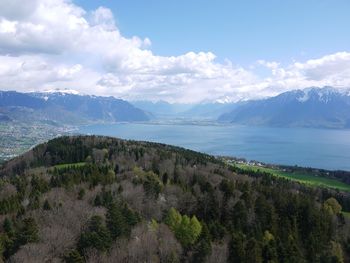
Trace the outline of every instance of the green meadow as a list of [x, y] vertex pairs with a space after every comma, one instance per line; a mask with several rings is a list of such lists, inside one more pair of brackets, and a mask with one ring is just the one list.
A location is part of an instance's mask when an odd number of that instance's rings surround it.
[[77, 162], [79, 163], [75, 163], [61, 164], [53, 166], [53, 168], [60, 169], [75, 167], [80, 167], [86, 165], [86, 163], [84, 162]]
[[335, 179], [317, 176], [317, 175], [309, 173], [297, 172], [287, 172], [277, 169], [270, 168], [250, 165], [244, 164], [234, 164], [239, 168], [245, 170], [251, 170], [256, 171], [258, 170], [269, 173], [275, 176], [284, 178], [299, 182], [305, 184], [312, 186], [322, 187], [336, 189], [344, 191], [350, 192], [350, 185], [344, 183]]

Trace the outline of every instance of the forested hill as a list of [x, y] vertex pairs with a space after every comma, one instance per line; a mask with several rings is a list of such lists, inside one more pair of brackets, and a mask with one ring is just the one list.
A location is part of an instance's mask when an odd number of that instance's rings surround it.
[[346, 212], [350, 210], [350, 199], [348, 194], [324, 189], [312, 188], [256, 171], [246, 175], [238, 169], [228, 166], [211, 156], [176, 147], [153, 143], [128, 141], [105, 137], [86, 136], [82, 137], [61, 137], [40, 145], [23, 155], [7, 162], [0, 169], [0, 230], [0, 250], [3, 259], [14, 262], [235, 262], [350, 262], [350, 220]]

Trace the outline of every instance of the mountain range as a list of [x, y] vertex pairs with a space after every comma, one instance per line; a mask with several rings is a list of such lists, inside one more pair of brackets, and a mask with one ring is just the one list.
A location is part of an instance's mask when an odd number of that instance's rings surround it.
[[240, 105], [230, 112], [222, 114], [218, 119], [220, 121], [250, 125], [278, 126], [279, 127], [303, 127], [326, 128], [350, 128], [350, 92], [342, 92], [330, 87], [322, 88], [310, 88], [302, 90], [296, 90], [283, 93], [275, 97], [253, 101], [249, 101]]
[[164, 120], [205, 120], [252, 125], [279, 127], [338, 128], [350, 128], [350, 92], [342, 92], [331, 87], [322, 88], [309, 88], [302, 90], [295, 90], [282, 93], [277, 96], [259, 100], [241, 101], [234, 103], [228, 103], [208, 102], [196, 104], [169, 103], [164, 101], [153, 102], [149, 101], [138, 101], [130, 102], [112, 97], [106, 97], [83, 95], [65, 91], [26, 93], [21, 93], [13, 91], [0, 91], [0, 122], [7, 122], [12, 120], [27, 121], [42, 121], [60, 124], [84, 124], [94, 122], [110, 122]]
[[295, 90], [282, 93], [276, 96], [259, 100], [252, 100], [227, 103], [215, 102], [207, 102], [196, 104], [190, 104], [170, 103], [163, 101], [154, 102], [146, 101], [140, 101], [132, 102], [134, 106], [138, 107], [151, 115], [156, 119], [169, 119], [204, 120], [235, 123], [247, 125], [254, 125], [278, 127], [296, 127], [319, 128], [332, 128], [341, 129], [350, 127], [350, 91], [343, 92], [331, 87], [324, 87], [322, 88], [312, 87], [301, 90]]
[[72, 93], [60, 92], [49, 92], [21, 93], [14, 91], [0, 91], [0, 121], [18, 120], [23, 121], [33, 121], [37, 120], [44, 121], [48, 121], [67, 124], [83, 124], [89, 122], [105, 122], [128, 121], [145, 121], [149, 120], [149, 114], [127, 102], [123, 100], [112, 97], [105, 97], [82, 95]]
[[156, 119], [168, 119], [179, 118], [183, 119], [208, 120], [216, 120], [219, 116], [232, 110], [236, 107], [241, 104], [241, 102], [235, 103], [230, 103], [208, 102], [204, 102], [196, 104], [170, 103], [163, 101], [158, 101], [154, 102], [150, 101], [133, 101], [132, 104], [137, 107], [149, 113]]
[[135, 101], [131, 102], [134, 106], [141, 109], [146, 112], [147, 112], [152, 115], [155, 119], [171, 119], [175, 118], [182, 117], [184, 112], [191, 109], [194, 105], [190, 104], [174, 103], [168, 103], [170, 102], [159, 100], [161, 101]]

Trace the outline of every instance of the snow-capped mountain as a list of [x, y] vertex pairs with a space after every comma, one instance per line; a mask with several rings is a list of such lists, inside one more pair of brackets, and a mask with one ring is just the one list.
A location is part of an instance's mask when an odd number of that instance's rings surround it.
[[219, 121], [225, 121], [253, 125], [281, 126], [290, 127], [315, 127], [338, 128], [350, 128], [350, 95], [349, 90], [344, 91], [340, 91], [331, 87], [326, 87], [322, 88], [309, 88], [302, 90], [296, 90], [283, 93], [275, 97], [256, 101], [250, 101], [245, 104], [238, 107], [232, 111], [224, 114], [219, 117]]
[[56, 93], [56, 94], [58, 93], [63, 95], [64, 94], [82, 95], [84, 94], [80, 94], [78, 91], [71, 89], [50, 89], [46, 90], [42, 91], [44, 92], [40, 92], [44, 94], [45, 93], [49, 94]]
[[9, 116], [11, 119], [32, 120], [44, 119], [56, 121], [62, 123], [83, 123], [87, 121], [144, 121], [149, 119], [147, 114], [143, 111], [135, 107], [126, 101], [112, 97], [103, 97], [83, 95], [79, 95], [73, 92], [58, 91], [27, 93], [21, 93], [13, 91], [0, 91], [0, 109], [3, 115]]

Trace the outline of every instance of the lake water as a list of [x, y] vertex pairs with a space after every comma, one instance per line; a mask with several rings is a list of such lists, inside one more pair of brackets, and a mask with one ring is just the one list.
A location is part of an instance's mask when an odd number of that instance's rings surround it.
[[249, 160], [257, 160], [268, 163], [295, 165], [328, 169], [335, 169], [350, 170], [350, 130], [307, 129], [299, 128], [281, 128], [253, 127], [233, 125], [192, 125], [164, 124], [143, 124], [127, 123], [123, 124], [94, 125], [81, 127], [78, 132], [84, 134], [106, 135], [126, 139], [141, 140], [157, 142], [180, 146], [190, 149], [215, 155], [223, 155], [239, 157], [243, 157]]

